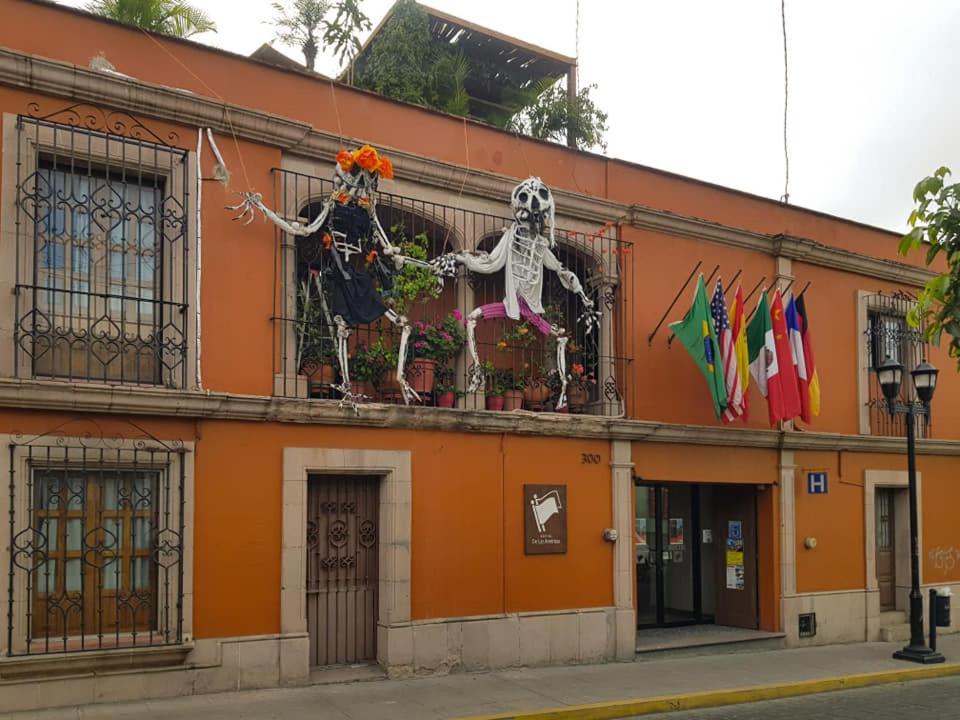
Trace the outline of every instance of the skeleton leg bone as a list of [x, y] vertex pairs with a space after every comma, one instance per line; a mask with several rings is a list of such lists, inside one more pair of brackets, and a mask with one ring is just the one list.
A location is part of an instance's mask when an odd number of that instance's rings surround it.
[[410, 404], [411, 401], [421, 402], [421, 398], [408, 383], [404, 374], [407, 346], [411, 332], [411, 328], [405, 316], [400, 315], [389, 309], [385, 314], [386, 318], [401, 328], [401, 336], [398, 350], [397, 379], [400, 385], [405, 404]]
[[470, 382], [467, 391], [471, 393], [478, 391], [484, 379], [482, 366], [477, 351], [475, 334], [478, 321], [484, 318], [484, 307], [477, 307], [467, 315], [466, 330], [468, 347], [473, 364], [470, 369]]
[[334, 388], [341, 393], [340, 407], [351, 407], [359, 414], [357, 403], [364, 400], [365, 396], [355, 394], [352, 389], [349, 373], [348, 348], [348, 340], [352, 331], [342, 316], [337, 315], [333, 318], [337, 328], [337, 357], [342, 379], [340, 384]]
[[557, 369], [561, 382], [561, 391], [557, 402], [556, 409], [561, 410], [566, 406], [567, 402], [566, 392], [567, 388], [566, 355], [566, 347], [569, 339], [566, 334], [566, 330], [557, 326], [551, 326], [551, 334], [555, 336], [557, 340]]

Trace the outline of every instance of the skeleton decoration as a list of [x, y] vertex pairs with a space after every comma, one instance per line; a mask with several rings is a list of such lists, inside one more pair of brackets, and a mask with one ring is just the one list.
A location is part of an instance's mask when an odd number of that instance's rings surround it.
[[[323, 254], [328, 254], [330, 271], [324, 274], [316, 268], [308, 268], [309, 276], [316, 285], [320, 301], [336, 327], [336, 346], [341, 382], [335, 389], [342, 394], [341, 403], [353, 406], [367, 398], [353, 392], [349, 375], [348, 344], [352, 326], [372, 322], [383, 316], [401, 328], [401, 336], [398, 350], [397, 377], [405, 403], [421, 399], [408, 383], [404, 374], [407, 346], [411, 330], [407, 318], [385, 307], [378, 288], [388, 290], [392, 285], [393, 272], [379, 256], [392, 260], [393, 268], [400, 271], [406, 262], [438, 271], [427, 263], [402, 255], [399, 249], [391, 244], [377, 216], [375, 198], [380, 179], [393, 179], [392, 162], [368, 144], [351, 153], [341, 149], [334, 170], [334, 189], [316, 218], [308, 224], [289, 222], [264, 205], [261, 193], [243, 192], [241, 202], [227, 209], [241, 211], [236, 220], [247, 218], [245, 224], [252, 222], [258, 209], [269, 220], [289, 234], [304, 237], [323, 231]], [[438, 272], [438, 282], [443, 282]]]
[[448, 275], [457, 262], [476, 274], [492, 274], [504, 269], [506, 295], [503, 302], [483, 305], [470, 312], [467, 317], [467, 341], [472, 360], [470, 392], [478, 390], [484, 378], [476, 346], [475, 331], [478, 320], [508, 317], [515, 320], [525, 319], [542, 335], [557, 338], [557, 369], [561, 382], [561, 389], [556, 408], [561, 410], [566, 404], [567, 375], [565, 350], [568, 340], [566, 329], [550, 323], [543, 317], [542, 292], [544, 269], [557, 273], [561, 285], [570, 292], [579, 295], [585, 309], [577, 321], [586, 323], [586, 333], [591, 334], [597, 325], [601, 314], [584, 292], [581, 282], [573, 272], [563, 266], [552, 251], [555, 246], [555, 203], [550, 189], [537, 177], [529, 177], [514, 188], [511, 199], [514, 222], [504, 233], [491, 252], [446, 254], [431, 262], [440, 275]]

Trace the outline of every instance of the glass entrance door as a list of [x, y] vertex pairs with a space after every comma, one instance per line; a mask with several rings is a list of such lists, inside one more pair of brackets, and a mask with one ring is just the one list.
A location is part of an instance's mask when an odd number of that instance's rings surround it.
[[702, 621], [701, 563], [699, 503], [699, 487], [691, 484], [641, 484], [636, 487], [635, 500], [635, 526], [634, 541], [636, 553], [637, 600], [637, 622], [640, 627], [689, 624]]

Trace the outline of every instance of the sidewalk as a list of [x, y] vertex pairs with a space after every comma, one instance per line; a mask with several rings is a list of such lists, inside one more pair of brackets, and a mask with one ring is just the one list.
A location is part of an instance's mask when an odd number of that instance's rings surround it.
[[[871, 673], [894, 673], [878, 678], [885, 682], [900, 681], [929, 672], [960, 674], [960, 635], [940, 637], [939, 648], [947, 658], [947, 665], [922, 666], [891, 659], [898, 644], [873, 643], [748, 653], [724, 654], [601, 665], [512, 670], [393, 681], [384, 680], [211, 695], [119, 705], [97, 705], [24, 714], [0, 714], [0, 719], [63, 720], [67, 719], [154, 720], [246, 720], [276, 718], [287, 720], [433, 720], [552, 709], [579, 705], [747, 688], [749, 693], [723, 693], [705, 704], [724, 704], [762, 697], [764, 686], [777, 686], [778, 696], [796, 694], [797, 687], [805, 687], [804, 692], [836, 689], [836, 681], [797, 686], [791, 684]], [[607, 706], [580, 713], [579, 717], [617, 717], [616, 708]], [[665, 699], [660, 710], [705, 705], [700, 698], [687, 705], [675, 699]], [[846, 680], [853, 686], [863, 683], [855, 678]]]

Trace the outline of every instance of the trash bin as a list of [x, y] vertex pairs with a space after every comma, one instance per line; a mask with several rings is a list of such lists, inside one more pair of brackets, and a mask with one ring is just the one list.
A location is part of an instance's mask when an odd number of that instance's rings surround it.
[[935, 610], [935, 619], [937, 627], [949, 627], [951, 623], [951, 600], [952, 594], [950, 588], [940, 588], [937, 592], [935, 600], [936, 605]]

